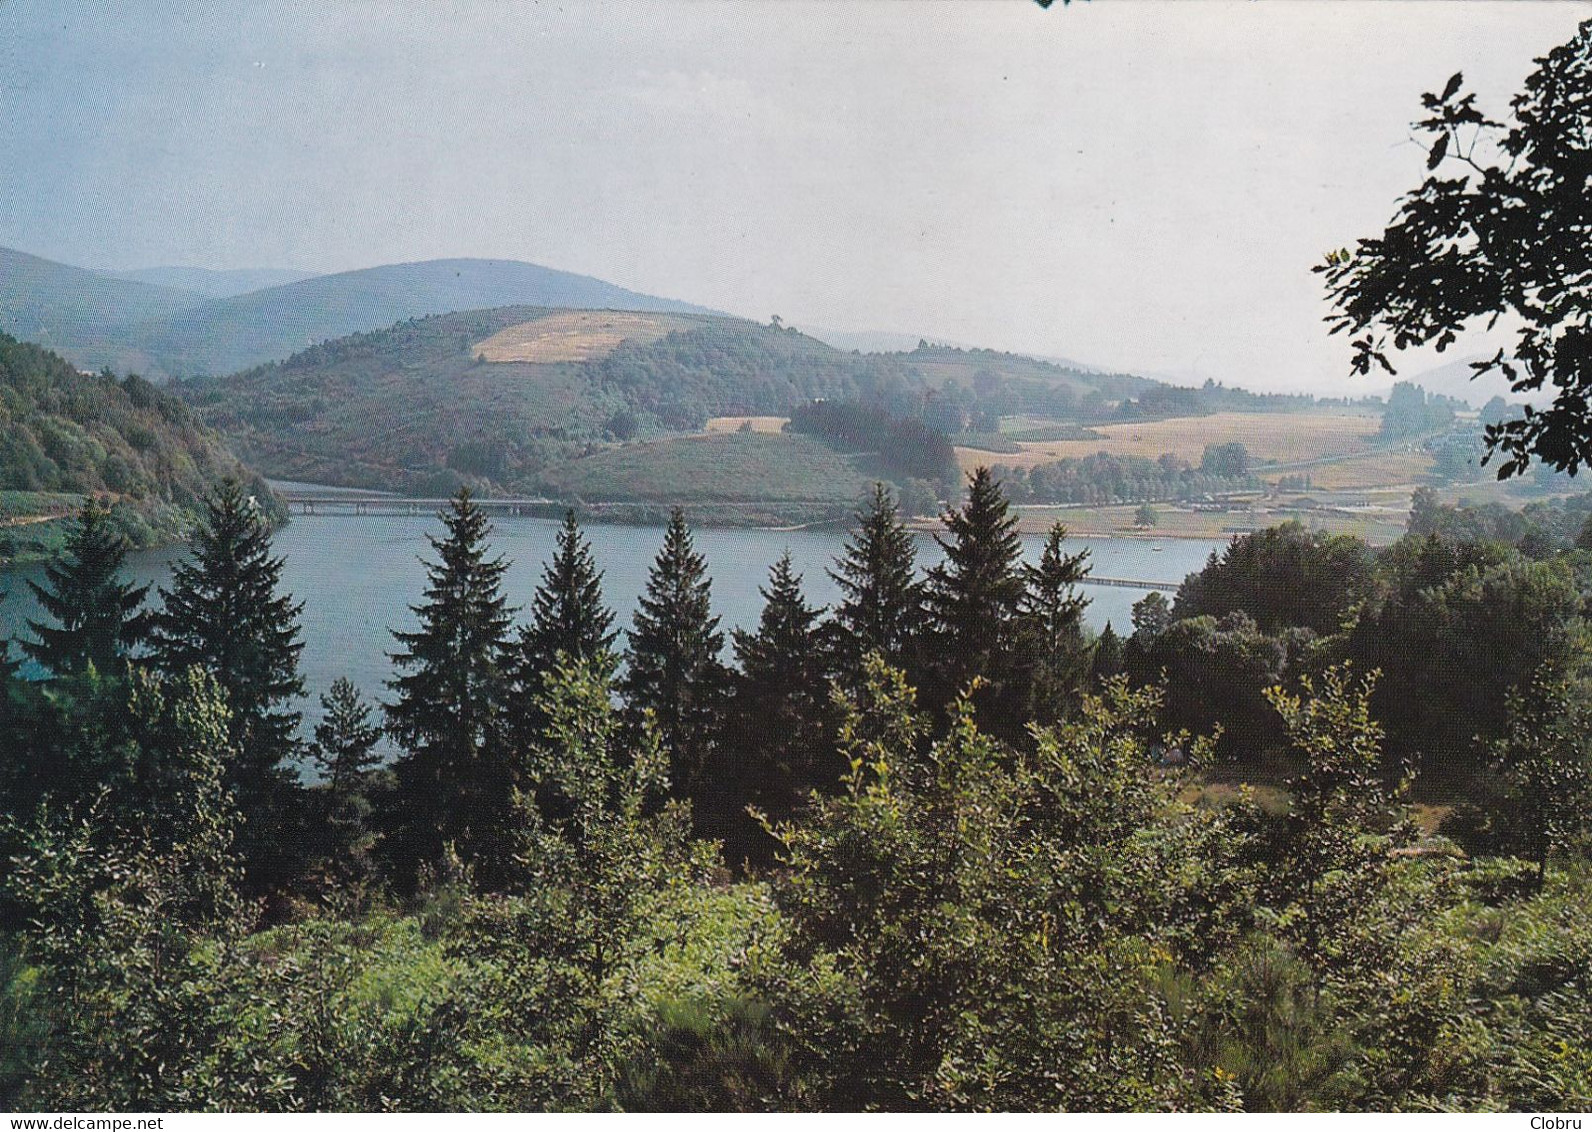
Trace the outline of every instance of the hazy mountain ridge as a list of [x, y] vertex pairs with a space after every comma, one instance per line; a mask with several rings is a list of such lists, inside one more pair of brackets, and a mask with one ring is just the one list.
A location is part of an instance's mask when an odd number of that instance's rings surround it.
[[101, 271], [103, 276], [190, 291], [210, 299], [222, 299], [317, 277], [321, 273], [275, 268], [250, 268], [219, 270], [177, 265], [168, 265], [121, 271]]
[[[380, 329], [403, 320], [508, 305], [708, 313], [704, 307], [632, 291], [594, 278], [513, 260], [449, 259], [387, 265], [308, 278], [220, 298], [81, 269], [0, 248], [0, 328], [55, 349], [82, 368], [138, 372], [155, 379], [223, 374], [282, 359], [319, 342]], [[210, 288], [236, 283], [245, 273], [215, 273], [233, 279], [209, 279]], [[149, 269], [165, 279], [192, 269]]]
[[204, 303], [206, 297], [195, 292], [131, 280], [114, 278], [7, 248], [0, 248], [0, 331], [62, 353], [81, 368], [98, 369], [105, 365], [124, 370], [123, 360], [135, 360], [132, 327], [150, 320], [163, 318]]

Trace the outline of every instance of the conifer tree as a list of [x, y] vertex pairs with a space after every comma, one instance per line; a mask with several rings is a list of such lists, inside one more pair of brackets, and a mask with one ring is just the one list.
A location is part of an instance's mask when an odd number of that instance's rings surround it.
[[141, 609], [150, 586], [136, 586], [120, 578], [127, 549], [126, 539], [111, 525], [110, 512], [91, 496], [82, 505], [76, 525], [67, 538], [65, 561], [47, 566], [45, 585], [27, 581], [39, 603], [54, 621], [54, 625], [30, 620], [28, 625], [36, 640], [22, 642], [26, 655], [55, 676], [79, 673], [91, 664], [104, 674], [116, 675], [123, 661], [148, 637], [149, 614]]
[[860, 671], [860, 658], [868, 652], [877, 652], [892, 665], [907, 667], [922, 621], [922, 588], [916, 574], [914, 538], [902, 523], [894, 498], [884, 483], [876, 483], [868, 507], [857, 514], [857, 526], [830, 575], [843, 595], [834, 613], [842, 660], [852, 671]]
[[696, 552], [682, 510], [675, 509], [629, 632], [628, 669], [622, 686], [633, 717], [651, 709], [660, 737], [670, 756], [670, 787], [675, 797], [689, 797], [700, 784], [705, 762], [715, 740], [728, 676], [719, 657], [725, 644], [718, 617], [711, 613], [711, 586], [705, 559]]
[[604, 602], [601, 574], [589, 544], [583, 537], [573, 510], [568, 510], [559, 534], [557, 548], [534, 598], [527, 641], [548, 666], [560, 651], [573, 660], [587, 660], [609, 650], [616, 636], [613, 626], [614, 615]]
[[1102, 685], [1106, 680], [1123, 672], [1125, 668], [1125, 647], [1120, 635], [1116, 633], [1111, 623], [1108, 622], [1095, 642], [1092, 663], [1092, 674], [1094, 682], [1097, 686]]
[[315, 729], [308, 756], [320, 767], [325, 778], [320, 788], [323, 818], [322, 843], [330, 871], [341, 876], [362, 876], [368, 871], [369, 853], [373, 841], [370, 826], [372, 780], [381, 758], [373, 751], [382, 731], [371, 719], [372, 708], [349, 679], [340, 676], [320, 698], [325, 715]]
[[544, 721], [536, 706], [541, 697], [543, 674], [554, 667], [560, 652], [570, 661], [590, 660], [610, 651], [616, 637], [613, 611], [604, 603], [601, 574], [589, 544], [582, 535], [573, 510], [567, 510], [556, 548], [533, 598], [531, 623], [523, 628], [515, 645], [511, 676], [510, 728], [515, 749], [523, 754], [534, 743]]
[[314, 741], [309, 752], [311, 760], [320, 767], [329, 786], [339, 792], [353, 790], [380, 763], [380, 757], [373, 752], [382, 730], [371, 721], [372, 707], [347, 677], [338, 677], [320, 699], [325, 715], [314, 731]]
[[[1005, 702], [1011, 695], [1018, 621], [1025, 597], [1020, 540], [1008, 500], [987, 468], [979, 467], [970, 476], [968, 500], [960, 510], [949, 510], [943, 518], [949, 537], [935, 536], [944, 553], [944, 561], [929, 572], [926, 588], [927, 605], [937, 646], [932, 685], [933, 701], [941, 706], [949, 704], [976, 675], [989, 682], [989, 691], [975, 698], [981, 707]], [[1014, 728], [1019, 726], [1020, 707], [1007, 720]]]
[[1089, 576], [1088, 550], [1069, 555], [1063, 550], [1068, 528], [1056, 521], [1049, 532], [1038, 563], [1024, 567], [1025, 595], [1022, 610], [1022, 658], [1029, 687], [1029, 716], [1046, 725], [1059, 719], [1089, 674], [1090, 655], [1083, 628], [1083, 616], [1089, 602], [1076, 587]]
[[749, 803], [773, 821], [787, 821], [810, 790], [837, 788], [843, 768], [828, 741], [830, 709], [818, 628], [819, 611], [808, 605], [788, 549], [772, 568], [768, 585], [760, 590], [765, 602], [756, 632], [735, 630], [732, 641], [740, 670], [734, 680], [726, 744], [708, 781], [713, 795], [703, 799], [704, 820], [713, 836], [724, 838], [726, 857], [735, 865], [748, 858], [766, 864], [776, 846], [744, 810]]
[[[0, 638], [0, 748], [15, 752], [22, 748], [23, 742], [18, 724], [22, 711], [22, 689], [18, 683], [20, 664], [12, 655], [11, 638]], [[14, 756], [0, 765], [0, 812], [6, 812], [6, 802], [11, 793], [10, 780], [21, 771], [20, 760]], [[8, 591], [0, 591], [0, 608], [9, 597]]]
[[[225, 693], [230, 711], [229, 736], [235, 757], [226, 769], [226, 781], [245, 820], [240, 842], [252, 879], [259, 882], [265, 857], [282, 858], [297, 775], [290, 765], [299, 748], [297, 731], [302, 715], [287, 706], [305, 691], [297, 663], [303, 647], [298, 619], [304, 606], [279, 590], [284, 559], [271, 556], [271, 534], [264, 512], [235, 479], [227, 479], [206, 499], [204, 516], [194, 537], [190, 558], [173, 566], [171, 587], [160, 589], [163, 607], [153, 620], [151, 658], [157, 669], [175, 678], [195, 666], [209, 674]], [[273, 868], [287, 867], [283, 857]]]
[[440, 517], [446, 528], [446, 537], [429, 539], [439, 561], [427, 564], [428, 579], [423, 604], [412, 607], [420, 622], [416, 631], [393, 631], [403, 650], [390, 656], [401, 673], [387, 683], [397, 699], [385, 707], [389, 731], [405, 749], [394, 765], [396, 780], [387, 819], [386, 854], [401, 882], [412, 878], [420, 866], [438, 861], [450, 845], [463, 862], [476, 868], [476, 877], [489, 885], [506, 860], [501, 840], [508, 828], [515, 774], [502, 734], [502, 708], [506, 693], [507, 634], [513, 617], [500, 588], [507, 565], [503, 558], [487, 558], [488, 520], [464, 488]]
[[[0, 639], [0, 688], [4, 688], [8, 683], [18, 675], [20, 664], [11, 654], [11, 648], [13, 641], [9, 638]], [[9, 591], [0, 591], [0, 608], [9, 598]]]

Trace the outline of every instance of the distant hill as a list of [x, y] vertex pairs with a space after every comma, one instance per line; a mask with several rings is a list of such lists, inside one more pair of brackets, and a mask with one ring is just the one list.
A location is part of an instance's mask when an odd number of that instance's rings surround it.
[[139, 327], [140, 343], [171, 377], [222, 374], [286, 357], [315, 343], [389, 326], [398, 321], [460, 311], [512, 305], [689, 312], [703, 309], [686, 303], [635, 293], [596, 279], [514, 261], [459, 259], [387, 266], [323, 276], [212, 302]]
[[[967, 343], [956, 342], [933, 335], [882, 331], [852, 331], [803, 325], [798, 325], [799, 330], [838, 349], [859, 351], [865, 353], [887, 353], [910, 352], [925, 344], [963, 350], [976, 350], [980, 348]], [[1104, 373], [1102, 369], [1068, 358], [1043, 354], [1025, 353], [1020, 355], [1067, 369], [1089, 373]]]
[[[1010, 402], [1015, 411], [1108, 406], [1162, 388], [1137, 376], [1087, 374], [1001, 352], [932, 347], [892, 355], [843, 352], [792, 329], [717, 315], [670, 311], [581, 311], [510, 307], [439, 315], [317, 345], [280, 362], [222, 377], [183, 381], [175, 388], [253, 464], [275, 478], [441, 495], [467, 482], [487, 491], [588, 496], [599, 483], [605, 500], [657, 498], [640, 459], [612, 454], [623, 444], [699, 432], [713, 417], [784, 416], [816, 399], [863, 402], [902, 418], [961, 412], [961, 403]], [[734, 440], [724, 450], [788, 462], [800, 446]], [[713, 445], [668, 448], [694, 460]], [[721, 482], [703, 490], [732, 490]], [[702, 474], [716, 475], [709, 459]]]
[[159, 266], [135, 270], [99, 273], [109, 277], [189, 291], [211, 299], [226, 298], [262, 289], [284, 285], [316, 277], [317, 273], [282, 269], [254, 269], [214, 270], [183, 266]]
[[195, 292], [131, 280], [117, 279], [6, 248], [0, 248], [0, 330], [23, 340], [36, 342], [67, 355], [80, 367], [94, 369], [109, 365], [119, 369], [139, 360], [132, 326], [164, 318], [203, 303], [206, 297]]
[[220, 439], [180, 399], [140, 378], [81, 374], [73, 365], [51, 351], [0, 333], [0, 562], [47, 555], [59, 545], [60, 523], [38, 520], [70, 512], [84, 493], [106, 494], [117, 502], [113, 512], [135, 545], [148, 546], [173, 540], [190, 528], [203, 495], [224, 475], [248, 481], [268, 508], [280, 512], [268, 488], [233, 457]]
[[[392, 325], [398, 321], [460, 311], [513, 305], [706, 313], [703, 307], [634, 292], [593, 278], [512, 260], [453, 259], [391, 265], [308, 278], [222, 298], [92, 272], [9, 251], [0, 253], [0, 329], [46, 343], [83, 368], [134, 371], [155, 379], [222, 374], [285, 358], [313, 344]], [[177, 279], [214, 290], [241, 281], [169, 274], [193, 269], [152, 269], [156, 278]]]
[[840, 352], [797, 333], [723, 316], [669, 312], [578, 312], [537, 307], [510, 307], [429, 317], [317, 345], [283, 361], [224, 377], [181, 382], [175, 389], [268, 475], [340, 485], [441, 492], [471, 481], [489, 490], [536, 491], [545, 469], [614, 442], [700, 430], [713, 415], [783, 414], [813, 398], [909, 395], [914, 380], [897, 364]]
[[1447, 362], [1431, 369], [1407, 375], [1401, 371], [1397, 380], [1406, 380], [1431, 392], [1463, 401], [1478, 409], [1495, 396], [1501, 396], [1510, 403], [1527, 403], [1533, 401], [1533, 395], [1513, 392], [1506, 378], [1497, 371], [1475, 379], [1469, 362], [1480, 360], [1479, 355]]

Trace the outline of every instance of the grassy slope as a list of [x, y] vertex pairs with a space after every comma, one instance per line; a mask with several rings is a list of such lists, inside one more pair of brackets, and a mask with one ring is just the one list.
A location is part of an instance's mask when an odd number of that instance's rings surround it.
[[617, 447], [560, 466], [545, 476], [549, 488], [585, 502], [713, 503], [815, 503], [850, 507], [881, 474], [867, 456], [838, 453], [810, 437], [761, 433], [730, 433], [693, 437], [682, 437]]

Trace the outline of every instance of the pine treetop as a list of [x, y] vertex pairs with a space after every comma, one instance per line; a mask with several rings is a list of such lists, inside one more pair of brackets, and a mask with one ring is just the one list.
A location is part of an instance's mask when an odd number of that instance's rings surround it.
[[567, 510], [555, 552], [546, 569], [533, 599], [531, 624], [523, 632], [523, 647], [527, 658], [539, 670], [549, 667], [560, 651], [573, 659], [590, 659], [611, 649], [618, 632], [612, 627], [616, 616], [603, 600], [602, 575], [590, 546], [582, 535], [573, 510]]
[[970, 475], [968, 499], [961, 509], [948, 510], [942, 518], [948, 535], [935, 535], [946, 559], [929, 573], [929, 601], [944, 630], [964, 634], [970, 643], [986, 639], [993, 626], [1011, 620], [1019, 611], [1024, 595], [1021, 548], [1017, 517], [989, 468], [979, 467]]
[[1065, 553], [1064, 543], [1068, 535], [1067, 527], [1058, 521], [1050, 529], [1038, 563], [1024, 567], [1026, 590], [1024, 614], [1042, 621], [1047, 629], [1052, 632], [1079, 625], [1089, 600], [1076, 589], [1089, 575], [1089, 551], [1085, 549], [1075, 554]]
[[768, 584], [759, 588], [764, 604], [756, 632], [736, 630], [733, 636], [736, 656], [745, 681], [776, 681], [812, 666], [814, 661], [812, 636], [820, 611], [809, 606], [802, 588], [802, 577], [794, 569], [788, 548], [772, 568]]
[[633, 718], [651, 712], [671, 760], [670, 787], [679, 796], [688, 796], [700, 778], [719, 723], [720, 702], [730, 680], [720, 657], [725, 642], [719, 619], [711, 610], [711, 583], [705, 558], [695, 550], [682, 510], [674, 510], [663, 545], [652, 567], [629, 632], [628, 669], [622, 684]]
[[44, 585], [27, 580], [36, 600], [56, 624], [28, 620], [28, 627], [37, 639], [22, 642], [26, 655], [55, 675], [81, 672], [91, 664], [103, 672], [111, 672], [144, 641], [149, 632], [150, 614], [140, 611], [150, 586], [136, 586], [120, 578], [129, 544], [112, 524], [110, 512], [93, 497], [88, 497], [79, 512], [77, 523], [67, 539], [65, 560], [46, 567]]
[[411, 880], [420, 868], [455, 852], [488, 884], [506, 868], [509, 816], [520, 769], [507, 746], [504, 713], [509, 691], [509, 630], [514, 616], [500, 588], [507, 564], [501, 557], [489, 558], [486, 540], [491, 527], [467, 490], [462, 490], [440, 516], [447, 533], [430, 539], [437, 560], [428, 563], [424, 602], [412, 607], [420, 624], [413, 631], [393, 631], [401, 651], [390, 655], [399, 673], [386, 683], [396, 697], [384, 707], [388, 732], [405, 748], [394, 764], [395, 779], [384, 850], [398, 875]]
[[916, 629], [923, 595], [916, 571], [916, 541], [902, 522], [893, 495], [883, 483], [875, 483], [871, 501], [857, 515], [857, 525], [829, 575], [843, 594], [834, 617], [858, 654], [877, 650], [897, 660]]
[[271, 556], [271, 531], [264, 513], [236, 480], [226, 479], [206, 500], [204, 517], [194, 537], [190, 556], [173, 567], [171, 585], [160, 590], [164, 608], [154, 617], [153, 654], [156, 666], [173, 675], [196, 665], [206, 669], [226, 691], [239, 725], [252, 718], [279, 733], [297, 728], [299, 713], [274, 713], [271, 708], [305, 693], [297, 662], [303, 649], [299, 620], [304, 604], [279, 591], [285, 559]]
[[425, 563], [428, 575], [422, 603], [410, 607], [420, 621], [417, 630], [392, 632], [402, 649], [389, 657], [402, 672], [387, 683], [399, 696], [386, 710], [396, 735], [411, 743], [439, 729], [448, 734], [454, 730], [446, 715], [467, 703], [480, 706], [500, 693], [494, 685], [500, 675], [513, 614], [500, 587], [508, 565], [502, 557], [487, 558], [486, 540], [491, 529], [484, 512], [475, 504], [468, 489], [462, 489], [440, 518], [446, 529], [445, 537], [427, 536], [438, 561]]
[[639, 655], [644, 664], [653, 654], [673, 653], [701, 663], [717, 659], [724, 646], [724, 635], [719, 631], [720, 617], [711, 613], [711, 582], [705, 557], [696, 550], [682, 510], [674, 509], [662, 548], [649, 571], [647, 587], [639, 599], [630, 636], [633, 668]]
[[380, 763], [380, 757], [373, 752], [382, 730], [371, 721], [372, 707], [363, 697], [357, 687], [345, 677], [339, 677], [319, 699], [326, 715], [314, 729], [314, 742], [310, 749], [310, 756], [322, 769], [333, 790], [345, 790]]

